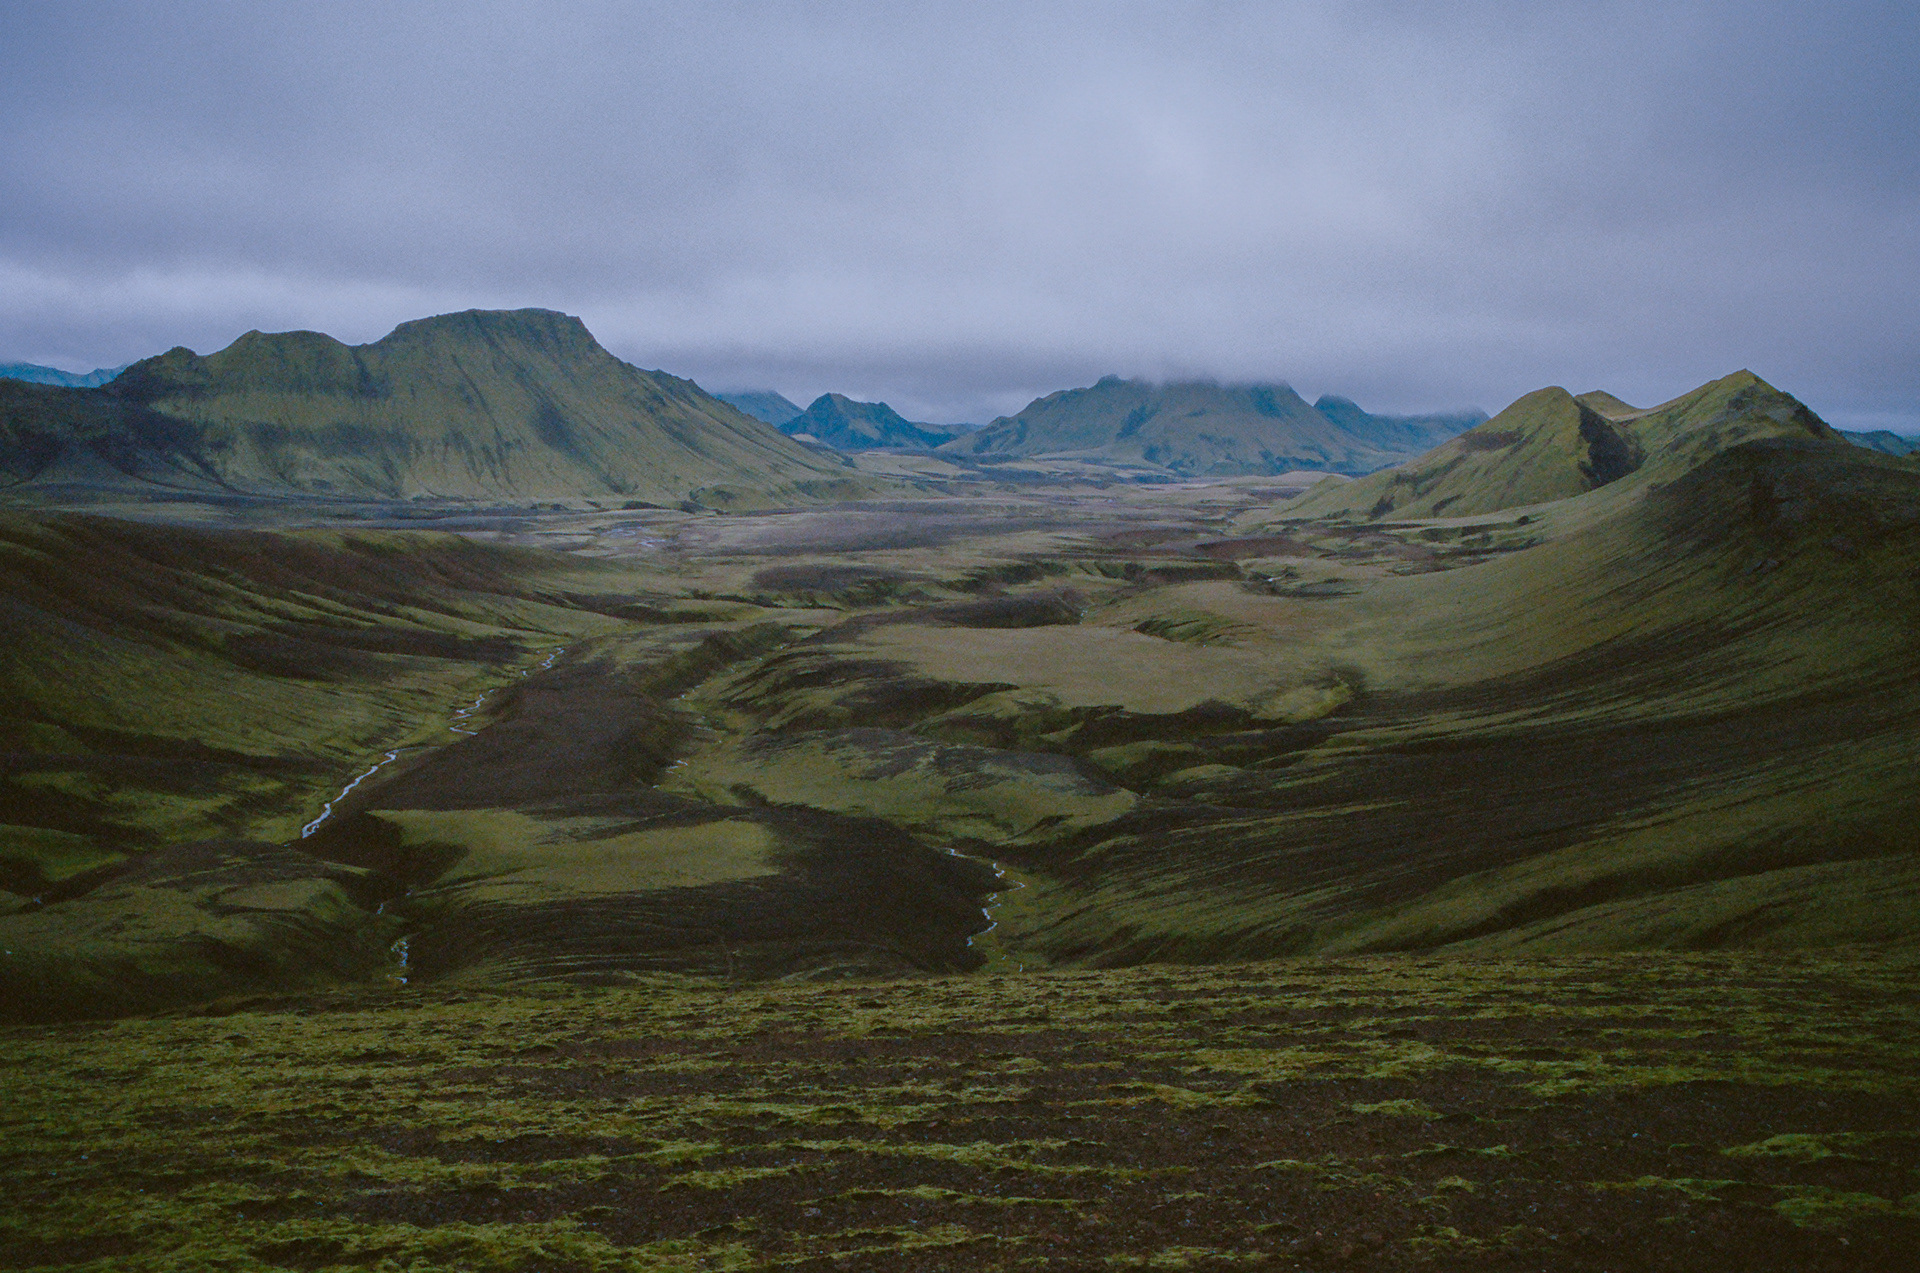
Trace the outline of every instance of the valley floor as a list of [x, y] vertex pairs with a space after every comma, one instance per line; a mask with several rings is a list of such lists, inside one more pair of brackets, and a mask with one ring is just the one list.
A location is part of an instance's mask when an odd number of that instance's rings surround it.
[[1920, 1010], [1914, 954], [1855, 949], [1801, 954], [1649, 954], [1506, 960], [1403, 956], [725, 988], [657, 976], [599, 988], [545, 986], [512, 993], [412, 988], [231, 1001], [171, 1017], [0, 1030], [0, 1267], [105, 1270], [449, 1269], [566, 1271], [812, 1268], [841, 1270], [1198, 1269], [1906, 1270], [1920, 1241]]

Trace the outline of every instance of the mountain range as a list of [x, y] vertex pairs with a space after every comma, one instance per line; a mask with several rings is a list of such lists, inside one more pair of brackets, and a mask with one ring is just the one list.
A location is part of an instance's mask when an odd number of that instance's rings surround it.
[[939, 448], [945, 454], [977, 458], [1011, 456], [1093, 460], [1158, 469], [1184, 477], [1282, 473], [1301, 469], [1360, 475], [1396, 463], [1485, 419], [1479, 412], [1449, 416], [1383, 417], [1370, 415], [1346, 399], [1328, 397], [1311, 406], [1286, 384], [1222, 385], [1210, 382], [1153, 383], [1107, 376], [1091, 387], [1062, 391], [1037, 400], [1014, 416], [1002, 417]]
[[104, 389], [77, 389], [0, 380], [0, 473], [14, 482], [114, 483], [382, 498], [604, 496], [748, 506], [844, 493], [846, 470], [683, 379], [635, 368], [602, 349], [580, 320], [544, 309], [456, 313], [404, 323], [380, 341], [352, 347], [319, 332], [248, 333], [218, 353], [202, 356], [182, 347], [132, 365]]
[[1920, 453], [1920, 436], [1902, 434], [1887, 430], [1858, 431], [1840, 430], [1841, 436], [1854, 445], [1896, 456], [1902, 456]]
[[88, 373], [70, 373], [51, 367], [28, 363], [0, 363], [0, 378], [35, 383], [77, 388], [93, 388], [106, 384], [125, 370], [131, 363], [114, 368], [101, 368]]

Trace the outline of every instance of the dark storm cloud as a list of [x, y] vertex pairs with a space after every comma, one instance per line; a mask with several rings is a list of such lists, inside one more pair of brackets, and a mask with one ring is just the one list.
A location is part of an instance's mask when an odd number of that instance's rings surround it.
[[1488, 406], [1550, 381], [1651, 402], [1746, 365], [1845, 424], [1919, 423], [1920, 21], [1896, 4], [505, 5], [233, 4], [6, 6], [0, 60], [0, 357], [90, 368], [185, 343], [205, 351], [250, 328], [314, 327], [360, 342], [411, 316], [471, 306], [543, 305], [579, 313], [616, 353], [724, 388], [771, 385], [802, 401], [826, 388], [884, 399], [920, 418], [979, 418], [1106, 372], [1282, 379], [1384, 408]]

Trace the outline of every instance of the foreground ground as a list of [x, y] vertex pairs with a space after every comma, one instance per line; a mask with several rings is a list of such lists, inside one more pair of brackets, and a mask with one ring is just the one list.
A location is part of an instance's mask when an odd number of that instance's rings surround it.
[[1412, 956], [731, 988], [656, 978], [608, 988], [539, 987], [513, 995], [429, 988], [231, 1002], [185, 1016], [7, 1029], [0, 1037], [0, 1267], [179, 1270], [452, 1268], [474, 1270], [1176, 1268], [1907, 1270], [1920, 1241], [1920, 955], [1855, 950], [1804, 954], [1652, 954], [1479, 961]]

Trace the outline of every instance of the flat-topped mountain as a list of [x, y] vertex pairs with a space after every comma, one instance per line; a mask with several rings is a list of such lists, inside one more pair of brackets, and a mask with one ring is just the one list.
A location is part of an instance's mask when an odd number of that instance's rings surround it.
[[[1344, 400], [1335, 400], [1337, 420], [1305, 402], [1287, 384], [1226, 386], [1209, 382], [1155, 384], [1109, 376], [1088, 388], [1063, 391], [1038, 399], [1013, 417], [1003, 417], [942, 447], [943, 452], [959, 455], [1077, 458], [1155, 467], [1183, 476], [1273, 474], [1305, 469], [1359, 475], [1389, 465], [1419, 450], [1375, 423], [1385, 418], [1369, 416]], [[1428, 435], [1414, 428], [1426, 446]]]
[[892, 449], [930, 450], [954, 439], [956, 435], [965, 432], [961, 427], [909, 421], [885, 403], [858, 402], [835, 392], [818, 396], [805, 411], [779, 425], [790, 436], [806, 435], [826, 445], [845, 450]]
[[578, 319], [546, 310], [466, 311], [404, 323], [380, 341], [353, 347], [318, 332], [248, 333], [223, 350], [204, 357], [182, 347], [135, 364], [102, 391], [44, 390], [36, 397], [0, 395], [0, 463], [18, 479], [98, 478], [103, 467], [131, 479], [169, 483], [184, 477], [240, 490], [404, 497], [636, 496], [648, 500], [766, 503], [803, 495], [808, 484], [843, 480], [844, 470], [683, 379], [633, 367], [605, 351]]
[[1322, 483], [1288, 508], [1294, 514], [1413, 517], [1468, 516], [1566, 498], [1630, 477], [1642, 483], [1672, 480], [1732, 446], [1761, 438], [1799, 438], [1839, 444], [1841, 437], [1797, 400], [1742, 370], [1651, 409], [1637, 409], [1600, 390], [1576, 396], [1557, 386], [1530, 392], [1488, 421], [1448, 441], [1410, 463], [1348, 483]]

